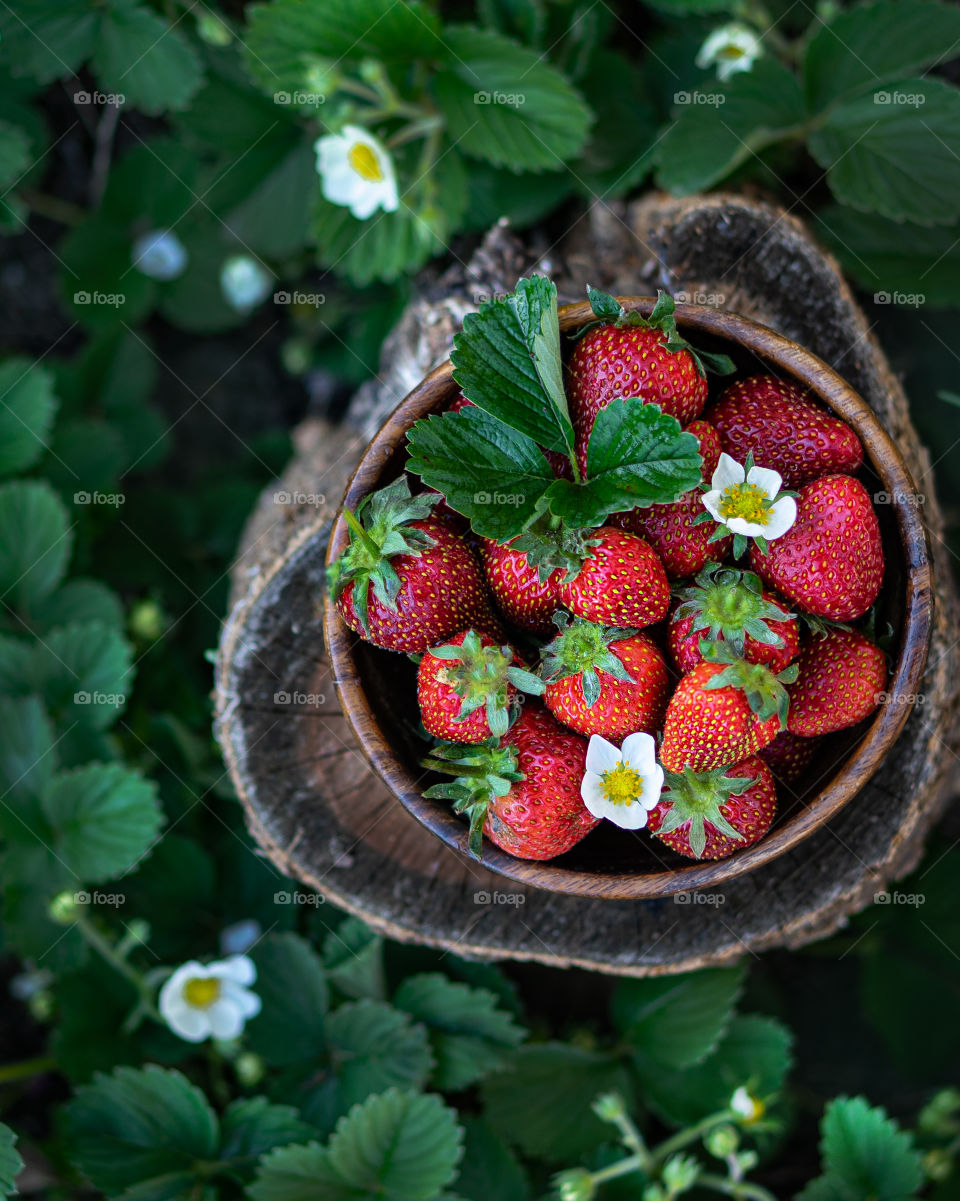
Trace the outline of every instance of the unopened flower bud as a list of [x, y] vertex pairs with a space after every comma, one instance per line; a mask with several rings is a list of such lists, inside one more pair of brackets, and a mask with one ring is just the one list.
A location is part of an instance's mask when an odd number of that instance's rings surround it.
[[554, 1179], [555, 1192], [560, 1201], [592, 1201], [596, 1193], [596, 1187], [592, 1174], [585, 1169], [576, 1168], [561, 1172]]

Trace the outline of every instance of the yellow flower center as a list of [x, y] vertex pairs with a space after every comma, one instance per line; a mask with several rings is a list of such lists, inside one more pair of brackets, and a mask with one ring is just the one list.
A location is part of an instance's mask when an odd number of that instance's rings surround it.
[[384, 177], [376, 154], [368, 144], [358, 142], [351, 147], [348, 153], [348, 160], [352, 168], [365, 180], [371, 182], [381, 182]]
[[723, 491], [719, 507], [722, 514], [727, 518], [738, 517], [764, 526], [769, 522], [771, 510], [767, 503], [767, 493], [757, 485], [746, 483], [730, 485]]
[[739, 45], [728, 43], [721, 48], [718, 55], [723, 58], [735, 60], [745, 55], [744, 49]]
[[602, 774], [601, 779], [601, 786], [606, 799], [616, 805], [632, 803], [642, 795], [643, 789], [643, 783], [640, 774], [625, 762], [620, 762], [613, 768]]
[[188, 1004], [196, 1008], [206, 1009], [219, 998], [221, 991], [221, 981], [215, 977], [196, 977], [188, 980], [183, 989], [183, 995]]

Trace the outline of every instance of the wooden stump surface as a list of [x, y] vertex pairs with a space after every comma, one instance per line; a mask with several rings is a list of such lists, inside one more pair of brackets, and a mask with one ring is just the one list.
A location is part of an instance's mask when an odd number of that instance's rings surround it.
[[[359, 392], [341, 426], [308, 419], [296, 433], [297, 454], [283, 478], [266, 491], [251, 518], [233, 576], [233, 609], [223, 631], [217, 669], [217, 733], [253, 835], [277, 866], [393, 938], [437, 945], [467, 956], [536, 960], [631, 975], [659, 974], [721, 964], [772, 946], [796, 946], [829, 934], [917, 863], [926, 833], [951, 798], [958, 781], [958, 610], [927, 453], [911, 425], [905, 396], [835, 264], [794, 218], [767, 204], [723, 195], [679, 201], [654, 195], [634, 205], [596, 206], [559, 245], [521, 244], [502, 226], [491, 231], [469, 263], [429, 277], [385, 346], [379, 371]], [[643, 902], [592, 901], [525, 889], [443, 846], [407, 814], [366, 764], [340, 714], [322, 639], [323, 560], [331, 517], [361, 450], [385, 416], [430, 367], [445, 358], [463, 315], [491, 293], [510, 290], [519, 275], [537, 266], [553, 275], [563, 301], [581, 299], [587, 282], [624, 295], [667, 287], [695, 302], [715, 303], [769, 325], [814, 351], [858, 389], [896, 439], [922, 494], [937, 581], [935, 624], [922, 698], [881, 772], [832, 822], [794, 851], [713, 894]]]

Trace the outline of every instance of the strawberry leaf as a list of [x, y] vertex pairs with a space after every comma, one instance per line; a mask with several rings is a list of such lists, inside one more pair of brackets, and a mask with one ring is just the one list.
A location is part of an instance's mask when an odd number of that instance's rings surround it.
[[545, 448], [569, 455], [574, 440], [562, 384], [555, 285], [541, 276], [519, 281], [515, 295], [487, 303], [479, 312], [465, 316], [462, 331], [456, 335], [451, 356], [456, 381], [473, 404]]
[[468, 518], [475, 533], [503, 542], [520, 533], [535, 515], [542, 497], [555, 481], [553, 472], [533, 440], [473, 405], [460, 411], [419, 420], [408, 433], [410, 456], [408, 470], [422, 478], [424, 483], [442, 493], [451, 507]]

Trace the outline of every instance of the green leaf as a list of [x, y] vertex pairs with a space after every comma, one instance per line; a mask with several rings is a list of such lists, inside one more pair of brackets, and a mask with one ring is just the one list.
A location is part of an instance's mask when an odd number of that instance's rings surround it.
[[487, 1078], [481, 1086], [485, 1103], [485, 1117], [500, 1136], [530, 1155], [553, 1162], [569, 1163], [610, 1139], [610, 1127], [593, 1114], [589, 1104], [600, 1093], [618, 1091], [629, 1101], [631, 1094], [629, 1079], [615, 1056], [593, 1052], [562, 1043], [543, 1043], [519, 1048], [508, 1068]]
[[635, 1064], [645, 1101], [668, 1123], [680, 1127], [691, 1125], [727, 1106], [736, 1087], [749, 1084], [753, 1093], [762, 1097], [780, 1092], [791, 1065], [791, 1034], [785, 1027], [774, 1019], [755, 1015], [733, 1016], [726, 1032], [715, 1049], [703, 1062], [687, 1068], [673, 1068], [655, 1060], [639, 1058]]
[[312, 145], [299, 141], [273, 169], [261, 176], [258, 185], [228, 215], [228, 223], [233, 234], [247, 250], [271, 259], [281, 259], [302, 250], [308, 238], [311, 215], [315, 205], [318, 182]]
[[708, 91], [676, 93], [689, 101], [676, 109], [677, 115], [660, 140], [656, 151], [658, 184], [676, 194], [687, 194], [709, 187], [726, 176], [736, 167], [801, 124], [805, 118], [803, 99], [799, 83], [793, 74], [771, 57], [763, 57], [748, 72], [737, 74], [725, 88], [715, 87]]
[[0, 487], [0, 601], [22, 612], [30, 609], [54, 589], [64, 574], [71, 552], [73, 537], [65, 507], [49, 486], [42, 482], [16, 481]]
[[15, 1181], [23, 1167], [23, 1161], [16, 1149], [17, 1135], [5, 1124], [0, 1123], [0, 1197], [12, 1197], [17, 1191]]
[[195, 1161], [214, 1159], [218, 1143], [218, 1120], [202, 1092], [178, 1072], [149, 1066], [139, 1070], [122, 1066], [108, 1076], [98, 1075], [92, 1084], [80, 1088], [66, 1107], [66, 1138], [70, 1156], [95, 1187], [122, 1201], [126, 1197], [140, 1201], [163, 1201], [195, 1186]]
[[275, 1148], [308, 1140], [313, 1132], [311, 1127], [301, 1119], [297, 1110], [291, 1106], [271, 1104], [264, 1096], [235, 1099], [224, 1110], [221, 1121], [222, 1129], [219, 1157], [223, 1160], [245, 1160], [234, 1170], [245, 1180], [251, 1175], [255, 1161]]
[[730, 1022], [733, 1009], [742, 987], [744, 973], [742, 968], [712, 969], [676, 976], [621, 981], [617, 986], [612, 1005], [614, 1021], [638, 1053], [647, 1059], [673, 1067], [687, 1067], [702, 1061], [716, 1046]]
[[4, 806], [17, 808], [16, 802], [28, 797], [37, 797], [49, 783], [57, 766], [53, 729], [41, 702], [35, 696], [17, 697], [0, 697], [0, 781], [2, 785], [2, 802]]
[[557, 170], [583, 148], [592, 117], [581, 96], [538, 51], [521, 46], [496, 32], [467, 26], [448, 26], [443, 35], [449, 55], [445, 69], [438, 72], [434, 80], [436, 100], [453, 141], [465, 153], [515, 171]]
[[589, 197], [599, 196], [607, 202], [633, 189], [646, 177], [652, 166], [651, 151], [657, 134], [658, 120], [654, 108], [645, 98], [645, 74], [639, 67], [616, 52], [603, 50], [593, 55], [588, 72], [578, 83], [596, 114], [596, 121], [581, 156], [571, 169], [578, 188]]
[[10, 359], [0, 365], [0, 474], [5, 475], [25, 470], [34, 464], [45, 449], [57, 406], [52, 377], [48, 370], [25, 359]]
[[536, 513], [539, 502], [556, 478], [534, 441], [474, 406], [468, 406], [459, 412], [432, 416], [417, 422], [407, 434], [411, 458], [406, 466], [429, 486], [441, 491], [454, 509], [468, 517], [476, 534], [504, 541], [520, 532]]
[[[292, 932], [265, 936], [249, 953], [259, 969], [257, 990], [262, 1002], [261, 1013], [247, 1025], [246, 1036], [248, 1045], [270, 1063], [280, 1066], [314, 1062], [323, 1055], [326, 1046], [325, 1021], [329, 998], [325, 972], [318, 955], [306, 941]], [[296, 1029], [296, 1039], [289, 1036]]]
[[116, 520], [126, 496], [119, 491], [117, 481], [129, 461], [120, 430], [99, 416], [58, 421], [52, 441], [51, 457], [46, 464], [46, 473], [51, 483], [67, 498], [72, 497], [74, 504], [86, 506], [93, 504]]
[[539, 45], [545, 28], [546, 16], [543, 0], [478, 0], [477, 8], [483, 25], [498, 30], [501, 34], [530, 45]]
[[0, 636], [0, 694], [10, 696], [24, 696], [31, 690], [33, 655], [33, 642], [29, 638]]
[[328, 1146], [330, 1164], [344, 1180], [377, 1196], [385, 1195], [408, 1201], [428, 1201], [454, 1178], [456, 1165], [460, 1157], [462, 1136], [453, 1110], [446, 1108], [439, 1096], [421, 1095], [391, 1089], [380, 1095], [370, 1097], [340, 1120]]
[[[858, 210], [877, 213], [895, 220], [911, 220], [921, 225], [946, 224], [960, 218], [960, 91], [937, 79], [908, 79], [875, 93], [835, 106], [810, 137], [809, 149], [819, 164], [827, 170], [827, 181], [836, 198]], [[896, 102], [896, 98], [915, 98], [915, 102]], [[879, 96], [889, 97], [885, 103], [876, 102]]]
[[30, 164], [30, 138], [24, 130], [6, 121], [0, 121], [0, 188], [4, 189], [4, 194], [17, 183]]
[[829, 1103], [821, 1123], [821, 1154], [826, 1173], [820, 1182], [802, 1192], [796, 1201], [807, 1201], [832, 1195], [839, 1201], [856, 1201], [868, 1197], [875, 1201], [906, 1201], [917, 1193], [925, 1181], [921, 1158], [909, 1134], [900, 1130], [881, 1107], [872, 1108], [863, 1097], [838, 1097]]
[[452, 981], [440, 972], [410, 976], [402, 983], [394, 998], [394, 1004], [427, 1027], [436, 1062], [432, 1083], [441, 1091], [459, 1091], [503, 1065], [509, 1053], [523, 1040], [525, 1031], [516, 1025], [509, 1014], [498, 1008], [497, 999], [492, 993]]
[[323, 960], [328, 977], [343, 994], [356, 999], [365, 998], [377, 1000], [385, 1000], [385, 990], [383, 960], [383, 939], [357, 918], [348, 917], [335, 928], [329, 931], [324, 941]]
[[246, 1191], [253, 1201], [317, 1201], [321, 1197], [326, 1201], [372, 1201], [373, 1193], [362, 1187], [357, 1187], [344, 1180], [331, 1164], [328, 1150], [315, 1142], [300, 1146], [291, 1146], [276, 1150], [265, 1157], [261, 1164], [255, 1181]]
[[475, 1117], [462, 1118], [464, 1130], [464, 1153], [455, 1185], [457, 1193], [468, 1201], [526, 1201], [530, 1197], [531, 1187], [526, 1172], [515, 1155], [484, 1121]]
[[53, 849], [58, 859], [75, 877], [88, 883], [99, 883], [121, 875], [131, 869], [151, 848], [163, 821], [155, 783], [119, 764], [90, 763], [82, 767], [60, 773], [48, 782], [41, 795], [41, 807], [51, 830]]
[[735, 0], [645, 0], [649, 5], [669, 16], [684, 17], [694, 17], [732, 11], [736, 7]]
[[73, 73], [91, 54], [96, 43], [99, 20], [98, 10], [84, 0], [21, 0], [15, 9], [11, 6], [0, 6], [0, 40], [4, 61], [14, 75], [30, 77], [40, 83], [46, 83]]
[[676, 419], [660, 412], [659, 407], [632, 398], [612, 401], [598, 413], [588, 444], [587, 481], [580, 486], [567, 480], [556, 480], [547, 495], [550, 511], [575, 526], [596, 525], [611, 512], [669, 502], [700, 484], [702, 463], [695, 435], [683, 433]]
[[124, 4], [110, 9], [102, 21], [93, 58], [93, 68], [105, 90], [124, 95], [127, 103], [149, 114], [157, 114], [186, 107], [202, 80], [201, 64], [196, 51], [177, 28], [148, 9]]
[[33, 685], [43, 698], [55, 720], [62, 725], [78, 723], [83, 727], [101, 730], [110, 726], [125, 706], [133, 683], [132, 647], [116, 630], [98, 622], [71, 624], [50, 630], [34, 647]]
[[425, 1083], [433, 1064], [426, 1032], [422, 1026], [413, 1024], [408, 1015], [382, 1002], [364, 1000], [341, 1005], [327, 1020], [327, 1035], [335, 1068], [336, 1094], [334, 1109], [341, 1114], [373, 1092], [381, 1092], [390, 1087], [419, 1088]]
[[121, 631], [124, 624], [124, 611], [119, 597], [103, 583], [95, 579], [74, 578], [67, 581], [35, 606], [31, 615], [33, 628], [43, 634], [55, 627], [64, 626], [72, 622], [86, 625], [94, 623]]
[[827, 24], [822, 24], [808, 44], [804, 62], [805, 91], [811, 111], [818, 112], [837, 99], [921, 72], [939, 62], [956, 57], [956, 45], [960, 37], [960, 11], [953, 5], [932, 0], [878, 0], [840, 12]]

